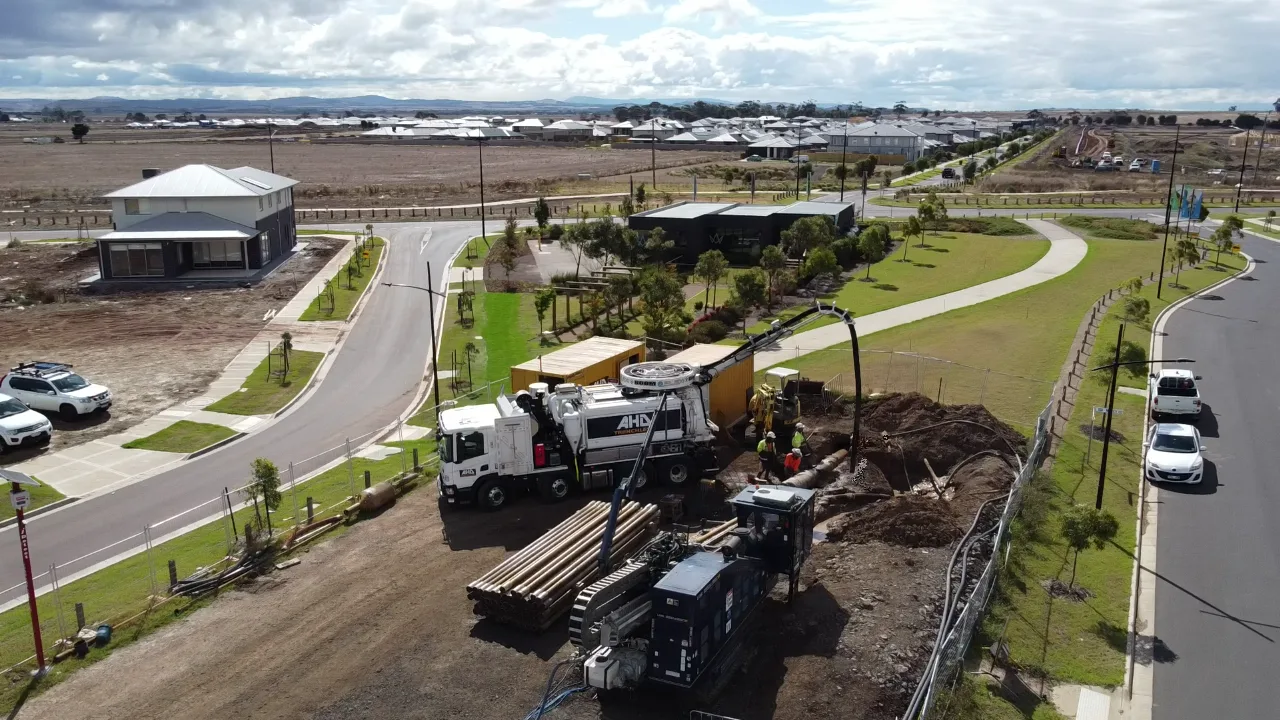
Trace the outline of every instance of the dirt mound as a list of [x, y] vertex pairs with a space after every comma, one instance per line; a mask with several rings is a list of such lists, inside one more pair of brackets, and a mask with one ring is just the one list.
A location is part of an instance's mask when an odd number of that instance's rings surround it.
[[972, 517], [982, 503], [1002, 496], [1007, 493], [1015, 477], [1016, 467], [1012, 467], [1003, 457], [988, 455], [979, 457], [963, 465], [947, 479], [947, 487], [952, 493], [951, 510], [958, 517]]
[[962, 535], [964, 531], [946, 504], [920, 496], [901, 496], [841, 515], [831, 522], [827, 534], [829, 539], [859, 544], [877, 542], [910, 547], [942, 547], [950, 544]]

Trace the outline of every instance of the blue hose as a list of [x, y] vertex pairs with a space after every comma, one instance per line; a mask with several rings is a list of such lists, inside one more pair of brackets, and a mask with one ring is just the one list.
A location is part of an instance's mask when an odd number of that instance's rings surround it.
[[543, 705], [533, 710], [526, 716], [524, 720], [535, 720], [542, 717], [546, 713], [554, 709], [571, 695], [588, 690], [590, 686], [584, 685], [568, 689], [548, 701]]

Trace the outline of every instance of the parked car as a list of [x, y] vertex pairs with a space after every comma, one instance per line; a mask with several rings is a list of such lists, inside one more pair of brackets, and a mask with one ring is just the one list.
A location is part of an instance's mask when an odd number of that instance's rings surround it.
[[1197, 429], [1190, 425], [1178, 423], [1156, 423], [1151, 426], [1147, 440], [1143, 446], [1145, 451], [1144, 470], [1145, 477], [1150, 481], [1164, 482], [1201, 483], [1203, 476], [1203, 457], [1201, 453], [1206, 450]]
[[956, 170], [951, 167], [945, 167], [941, 173], [941, 177], [945, 179], [952, 179], [956, 178]]
[[1164, 369], [1156, 373], [1151, 373], [1149, 377], [1148, 390], [1151, 418], [1156, 419], [1168, 415], [1187, 417], [1193, 420], [1198, 419], [1202, 408], [1201, 399], [1196, 382], [1202, 378], [1185, 369]]
[[32, 410], [19, 400], [6, 394], [0, 394], [0, 453], [12, 449], [45, 445], [52, 439], [52, 425], [45, 416]]
[[47, 413], [58, 413], [64, 420], [75, 420], [81, 416], [109, 409], [112, 403], [112, 395], [107, 387], [91, 383], [73, 372], [71, 364], [43, 361], [19, 364], [0, 380], [0, 391], [18, 399], [31, 408]]
[[1136, 160], [1129, 164], [1128, 171], [1131, 172], [1140, 172], [1142, 169], [1142, 165]]
[[744, 162], [763, 162], [764, 158], [760, 156], [756, 155], [750, 155], [743, 159]]
[[1095, 172], [1100, 172], [1111, 171], [1115, 169], [1115, 166], [1111, 163], [1109, 159], [1104, 158], [1104, 159], [1098, 162], [1094, 169]]

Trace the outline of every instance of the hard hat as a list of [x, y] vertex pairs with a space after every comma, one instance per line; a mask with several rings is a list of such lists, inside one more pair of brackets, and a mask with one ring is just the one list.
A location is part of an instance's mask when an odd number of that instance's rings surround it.
[[766, 439], [773, 440], [771, 439], [776, 439], [776, 436], [774, 432], [770, 431], [766, 433]]
[[795, 425], [795, 429], [802, 431], [806, 429], [804, 424], [799, 422], [798, 421]]
[[796, 448], [791, 451], [791, 455], [792, 454], [796, 456], [801, 456], [801, 450], [798, 448]]

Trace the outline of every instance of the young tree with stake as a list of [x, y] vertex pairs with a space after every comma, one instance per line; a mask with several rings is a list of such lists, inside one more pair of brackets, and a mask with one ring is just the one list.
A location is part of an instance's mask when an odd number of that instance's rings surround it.
[[1101, 550], [1115, 537], [1119, 528], [1118, 521], [1110, 512], [1086, 506], [1076, 506], [1067, 511], [1062, 520], [1061, 535], [1070, 549], [1074, 551], [1071, 577], [1067, 587], [1074, 589], [1074, 585], [1080, 552], [1087, 549], [1091, 545], [1096, 549]]

